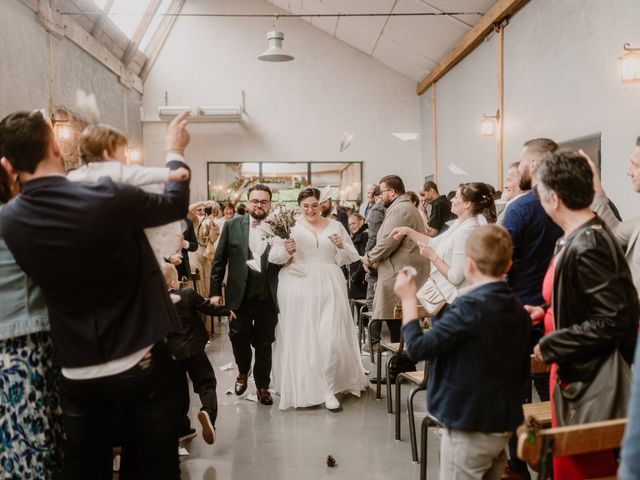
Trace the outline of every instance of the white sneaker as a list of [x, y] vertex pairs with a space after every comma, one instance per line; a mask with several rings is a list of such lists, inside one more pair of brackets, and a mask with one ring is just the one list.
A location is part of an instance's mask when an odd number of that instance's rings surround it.
[[202, 410], [198, 412], [197, 417], [202, 427], [202, 432], [203, 438], [207, 444], [213, 445], [215, 441], [215, 429], [212, 424], [209, 416], [206, 411]]
[[340, 407], [340, 403], [336, 397], [335, 395], [331, 395], [326, 398], [325, 403], [325, 407], [329, 410], [338, 410]]

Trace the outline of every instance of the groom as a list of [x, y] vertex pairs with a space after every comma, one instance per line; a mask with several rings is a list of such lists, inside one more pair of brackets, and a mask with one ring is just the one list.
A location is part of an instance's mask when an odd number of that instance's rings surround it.
[[211, 283], [211, 304], [223, 304], [222, 286], [227, 266], [228, 270], [226, 293], [226, 305], [235, 312], [237, 318], [230, 321], [229, 334], [235, 359], [239, 372], [235, 385], [235, 395], [242, 395], [247, 388], [248, 375], [251, 368], [252, 353], [251, 346], [255, 348], [255, 362], [253, 370], [259, 402], [264, 405], [272, 405], [273, 401], [268, 389], [272, 362], [272, 344], [274, 340], [278, 313], [276, 293], [279, 267], [268, 262], [270, 247], [260, 225], [269, 213], [272, 194], [268, 186], [260, 184], [256, 184], [248, 190], [248, 215], [237, 216], [225, 223], [218, 244], [212, 266]]

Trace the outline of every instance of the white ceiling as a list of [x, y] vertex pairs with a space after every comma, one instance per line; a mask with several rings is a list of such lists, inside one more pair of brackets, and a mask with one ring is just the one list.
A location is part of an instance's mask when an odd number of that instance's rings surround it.
[[[458, 42], [481, 17], [477, 14], [456, 16], [358, 17], [302, 17], [305, 21], [374, 58], [391, 68], [417, 81], [422, 80]], [[302, 14], [376, 13], [454, 12], [477, 12], [484, 13], [494, 4], [494, 0], [267, 0], [289, 13]]]

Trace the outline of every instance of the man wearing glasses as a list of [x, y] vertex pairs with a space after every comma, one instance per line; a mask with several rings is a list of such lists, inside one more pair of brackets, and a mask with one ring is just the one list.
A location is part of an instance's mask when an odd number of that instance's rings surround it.
[[223, 304], [222, 286], [227, 268], [226, 305], [235, 312], [237, 318], [230, 322], [229, 333], [235, 359], [239, 372], [235, 385], [235, 395], [241, 395], [247, 390], [247, 383], [252, 361], [252, 345], [255, 350], [255, 360], [253, 370], [259, 402], [264, 405], [272, 405], [273, 401], [269, 391], [272, 356], [272, 347], [278, 315], [277, 300], [278, 271], [280, 267], [269, 262], [270, 247], [265, 234], [260, 225], [269, 213], [272, 194], [268, 186], [256, 183], [248, 192], [247, 215], [237, 216], [225, 223], [217, 246], [212, 268], [210, 297], [212, 304]]

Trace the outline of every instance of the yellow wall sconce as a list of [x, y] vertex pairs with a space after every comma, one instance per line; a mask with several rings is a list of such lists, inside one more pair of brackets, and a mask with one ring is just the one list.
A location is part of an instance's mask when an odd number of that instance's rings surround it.
[[626, 51], [618, 58], [621, 62], [621, 71], [622, 77], [621, 79], [623, 83], [631, 83], [640, 82], [640, 48], [632, 48], [629, 43], [625, 43], [623, 48]]

